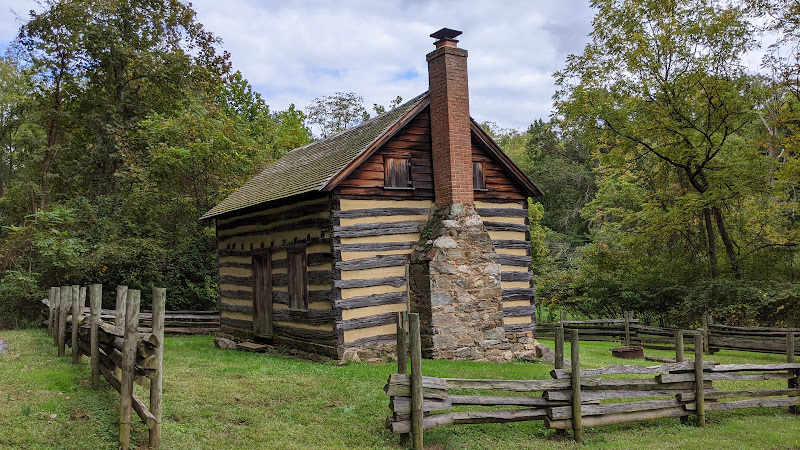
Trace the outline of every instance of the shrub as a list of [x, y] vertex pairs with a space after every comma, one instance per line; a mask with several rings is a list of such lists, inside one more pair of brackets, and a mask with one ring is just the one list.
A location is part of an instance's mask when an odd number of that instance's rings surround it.
[[13, 328], [28, 328], [38, 326], [42, 319], [43, 306], [39, 301], [47, 295], [36, 287], [39, 275], [35, 273], [27, 273], [15, 270], [8, 270], [3, 273], [3, 277], [0, 281], [0, 310], [4, 312], [0, 317], [0, 328], [6, 327]]
[[677, 325], [686, 326], [697, 325], [703, 314], [712, 314], [716, 323], [740, 326], [760, 326], [793, 327], [800, 326], [800, 283], [721, 279], [716, 279], [697, 283], [676, 292], [679, 298], [675, 306], [668, 311], [669, 321]]

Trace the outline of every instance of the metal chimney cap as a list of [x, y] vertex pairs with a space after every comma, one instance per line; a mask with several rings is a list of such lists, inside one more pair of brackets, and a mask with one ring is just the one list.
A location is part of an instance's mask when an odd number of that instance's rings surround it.
[[440, 40], [449, 40], [459, 42], [454, 39], [462, 34], [462, 31], [447, 28], [443, 28], [431, 34], [430, 37]]

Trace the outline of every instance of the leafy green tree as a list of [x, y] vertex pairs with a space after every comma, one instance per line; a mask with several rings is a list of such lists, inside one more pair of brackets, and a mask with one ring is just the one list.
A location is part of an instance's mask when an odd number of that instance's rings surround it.
[[273, 114], [277, 127], [270, 141], [273, 149], [275, 158], [278, 158], [290, 150], [307, 145], [311, 140], [311, 132], [306, 125], [307, 118], [303, 111], [296, 109], [295, 104], [291, 104], [287, 110], [278, 112]]
[[20, 153], [25, 151], [24, 141], [30, 137], [32, 131], [28, 123], [33, 93], [33, 81], [27, 73], [21, 70], [12, 58], [0, 58], [0, 199], [4, 196], [6, 182], [14, 176], [20, 159], [24, 159], [26, 155]]
[[[790, 86], [778, 78], [748, 75], [740, 61], [755, 45], [751, 11], [738, 4], [701, 1], [598, 0], [592, 3], [597, 10], [591, 41], [580, 55], [569, 56], [565, 69], [556, 74], [559, 88], [555, 98], [558, 117], [553, 128], [579, 138], [591, 152], [597, 193], [583, 207], [581, 217], [589, 222], [591, 243], [578, 247], [575, 269], [546, 273], [537, 286], [540, 298], [595, 317], [620, 314], [623, 309], [634, 309], [654, 320], [672, 320], [674, 324], [688, 325], [681, 308], [694, 312], [710, 311], [723, 303], [728, 310], [753, 311], [753, 320], [776, 323], [768, 305], [787, 307], [779, 297], [795, 288], [762, 283], [797, 280], [799, 229], [796, 213], [799, 172], [791, 142], [795, 134], [790, 117], [795, 104]], [[717, 294], [721, 284], [743, 294], [720, 303]], [[553, 148], [558, 140], [533, 129], [541, 148]], [[720, 280], [728, 275], [738, 280]]]
[[[392, 110], [401, 104], [402, 104], [403, 100], [401, 96], [397, 96], [396, 98], [389, 102], [388, 110]], [[385, 113], [388, 109], [385, 106], [375, 103], [374, 102], [373, 107], [374, 112], [378, 115]]]
[[337, 92], [331, 96], [323, 96], [315, 99], [306, 108], [307, 119], [309, 124], [318, 127], [322, 138], [328, 137], [355, 126], [368, 119], [369, 115], [363, 104], [363, 97], [351, 92], [349, 93]]
[[588, 222], [580, 215], [584, 205], [593, 198], [596, 188], [593, 170], [596, 165], [587, 146], [582, 143], [579, 136], [567, 134], [568, 130], [562, 130], [554, 120], [547, 123], [537, 119], [527, 130], [526, 154], [528, 159], [526, 172], [546, 194], [540, 200], [544, 206], [545, 214], [543, 218], [543, 224], [552, 230], [563, 235], [573, 246], [582, 244], [588, 241]]
[[[649, 211], [667, 210], [675, 214], [680, 232], [696, 234], [691, 228], [698, 217], [702, 218], [710, 277], [718, 277], [717, 236], [723, 241], [731, 272], [738, 278], [743, 276], [737, 246], [726, 219], [727, 202], [740, 193], [729, 191], [730, 169], [743, 162], [736, 136], [753, 118], [754, 99], [747, 95], [749, 80], [739, 60], [753, 45], [750, 27], [742, 10], [733, 5], [722, 5], [709, 1], [598, 0], [591, 4], [599, 11], [593, 23], [592, 41], [581, 55], [570, 55], [565, 69], [557, 74], [558, 93], [556, 105], [568, 125], [578, 127], [595, 141], [599, 159], [611, 168], [606, 175], [614, 178], [632, 172], [653, 182], [666, 195], [668, 186], [688, 190], [679, 204], [643, 203]], [[598, 207], [596, 221], [609, 222]]]
[[304, 114], [293, 107], [273, 113], [240, 72], [231, 73], [227, 52], [217, 50], [220, 41], [199, 24], [190, 5], [179, 0], [148, 1], [52, 0], [43, 2], [22, 27], [14, 46], [16, 59], [0, 66], [2, 101], [2, 128], [4, 196], [0, 197], [0, 291], [18, 293], [29, 288], [28, 280], [38, 280], [38, 296], [48, 286], [69, 283], [101, 282], [107, 285], [124, 284], [144, 290], [156, 285], [168, 288], [168, 309], [214, 308], [216, 301], [216, 242], [213, 224], [197, 222], [198, 217], [281, 154], [310, 141]]

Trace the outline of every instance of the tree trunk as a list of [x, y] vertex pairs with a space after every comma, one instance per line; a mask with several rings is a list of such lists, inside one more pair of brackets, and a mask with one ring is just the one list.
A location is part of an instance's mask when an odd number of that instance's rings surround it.
[[62, 93], [62, 83], [66, 75], [68, 64], [66, 60], [66, 56], [61, 54], [58, 69], [53, 71], [54, 77], [53, 82], [54, 86], [54, 90], [52, 94], [53, 106], [52, 114], [48, 122], [47, 141], [45, 155], [40, 164], [40, 168], [42, 179], [39, 209], [44, 210], [49, 201], [50, 184], [49, 179], [59, 149], [57, 145], [59, 132], [59, 121], [63, 102]]
[[719, 271], [717, 262], [716, 241], [711, 216], [711, 210], [708, 208], [704, 208], [703, 213], [707, 237], [708, 254], [711, 276], [714, 280], [719, 277]]
[[738, 257], [735, 250], [733, 241], [727, 231], [721, 211], [718, 206], [713, 206], [712, 210], [716, 222], [728, 256], [730, 261], [732, 271], [735, 279], [741, 279], [742, 277]]

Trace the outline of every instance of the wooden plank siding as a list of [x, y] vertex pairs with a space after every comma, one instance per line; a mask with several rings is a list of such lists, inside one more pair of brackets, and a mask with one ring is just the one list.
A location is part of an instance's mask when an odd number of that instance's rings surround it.
[[476, 201], [476, 209], [481, 216], [497, 251], [500, 256], [503, 299], [504, 325], [507, 331], [533, 330], [535, 326], [535, 309], [529, 238], [530, 240], [527, 200], [513, 202], [499, 203], [495, 201]]
[[[372, 196], [396, 198], [421, 199], [433, 199], [433, 173], [432, 169], [429, 107], [426, 107], [412, 120], [338, 185], [334, 192], [343, 196]], [[413, 189], [403, 188], [385, 188], [384, 154], [408, 154], [411, 158], [411, 174]]]
[[406, 278], [408, 260], [419, 237], [419, 231], [427, 221], [429, 210], [432, 204], [431, 200], [413, 200], [345, 198], [339, 198], [334, 201], [334, 272], [335, 298], [333, 302], [336, 320], [336, 328], [342, 348], [395, 342], [394, 312], [407, 310], [408, 296]]
[[[245, 336], [253, 336], [253, 287], [252, 256], [269, 249], [271, 256], [271, 272], [274, 340], [330, 354], [336, 355], [337, 336], [334, 330], [333, 292], [332, 215], [332, 201], [329, 195], [322, 194], [317, 198], [261, 210], [253, 213], [217, 220], [219, 287], [222, 331]], [[289, 309], [287, 246], [306, 244], [308, 284], [308, 309]]]

